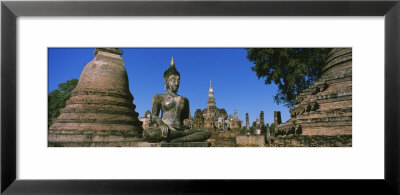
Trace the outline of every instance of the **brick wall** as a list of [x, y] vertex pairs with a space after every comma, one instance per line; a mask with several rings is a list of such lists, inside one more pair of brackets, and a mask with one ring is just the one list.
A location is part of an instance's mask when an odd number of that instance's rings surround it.
[[311, 135], [284, 135], [282, 136], [278, 136], [271, 140], [265, 145], [268, 147], [352, 147], [352, 135], [341, 135], [331, 136]]

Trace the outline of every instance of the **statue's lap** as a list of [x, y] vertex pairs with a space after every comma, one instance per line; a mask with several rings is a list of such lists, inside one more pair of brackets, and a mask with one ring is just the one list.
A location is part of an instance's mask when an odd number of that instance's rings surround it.
[[202, 142], [208, 139], [211, 135], [211, 134], [208, 130], [204, 129], [197, 128], [195, 129], [187, 129], [182, 131], [174, 130], [170, 130], [167, 136], [163, 135], [160, 127], [149, 127], [144, 130], [143, 135], [145, 139], [151, 142], [159, 142], [163, 141], [174, 142]]

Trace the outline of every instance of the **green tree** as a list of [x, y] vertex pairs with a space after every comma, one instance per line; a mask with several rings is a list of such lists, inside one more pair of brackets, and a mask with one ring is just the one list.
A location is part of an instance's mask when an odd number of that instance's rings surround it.
[[271, 123], [270, 127], [270, 131], [272, 135], [275, 131], [276, 126], [275, 123]]
[[65, 107], [65, 103], [70, 97], [71, 92], [76, 86], [79, 80], [75, 79], [71, 79], [64, 83], [62, 83], [58, 85], [58, 89], [51, 91], [48, 96], [48, 126], [49, 128], [52, 124], [54, 119], [59, 116], [60, 112], [59, 111], [60, 109]]
[[273, 100], [278, 104], [283, 103], [286, 107], [290, 107], [294, 106], [296, 96], [300, 94], [305, 89], [317, 79], [320, 74], [328, 53], [332, 49], [328, 48], [254, 48], [250, 49], [247, 49], [247, 58], [256, 65], [250, 68], [255, 72], [259, 79], [264, 77], [265, 81], [265, 84], [275, 83], [278, 87], [278, 91]]

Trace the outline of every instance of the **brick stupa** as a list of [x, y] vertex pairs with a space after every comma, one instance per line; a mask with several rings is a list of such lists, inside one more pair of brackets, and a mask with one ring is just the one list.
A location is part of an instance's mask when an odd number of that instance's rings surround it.
[[294, 107], [290, 109], [291, 119], [284, 123], [277, 125], [277, 135], [293, 134], [312, 135], [337, 136], [338, 135], [352, 135], [352, 48], [335, 48], [330, 51], [321, 75], [313, 84], [296, 98], [296, 103]]
[[71, 93], [71, 97], [66, 103], [66, 107], [60, 110], [60, 114], [49, 129], [49, 146], [121, 146], [140, 138], [142, 133], [142, 123], [138, 119], [138, 114], [133, 103], [133, 97], [129, 89], [128, 77], [125, 68], [124, 61], [121, 57], [123, 52], [116, 48], [97, 48], [94, 52], [95, 58], [84, 67], [78, 83], [76, 87]]

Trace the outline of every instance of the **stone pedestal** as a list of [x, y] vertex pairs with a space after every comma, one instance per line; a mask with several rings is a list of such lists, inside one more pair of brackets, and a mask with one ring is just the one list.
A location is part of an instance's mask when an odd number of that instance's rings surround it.
[[97, 141], [93, 140], [98, 138], [93, 137], [90, 135], [71, 135], [69, 136], [56, 134], [62, 139], [67, 138], [72, 138], [73, 140], [66, 141], [62, 141], [58, 140], [58, 141], [49, 142], [48, 147], [210, 147], [212, 143], [208, 142], [194, 142], [172, 143], [151, 143], [146, 141], [142, 138], [130, 138], [118, 141], [113, 140], [112, 136], [110, 140]]
[[211, 143], [209, 142], [184, 142], [180, 143], [161, 143], [160, 146], [163, 147], [210, 147], [211, 145]]
[[236, 138], [236, 142], [237, 146], [243, 147], [250, 146], [257, 147], [261, 147], [265, 146], [265, 137], [262, 135], [246, 135], [242, 136], [237, 136]]

